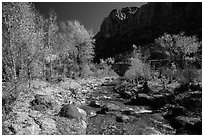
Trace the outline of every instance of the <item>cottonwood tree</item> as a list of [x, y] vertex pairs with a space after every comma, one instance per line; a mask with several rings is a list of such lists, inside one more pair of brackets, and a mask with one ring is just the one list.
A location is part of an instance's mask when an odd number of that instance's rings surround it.
[[162, 67], [162, 72], [164, 69], [164, 72], [168, 69], [171, 71], [167, 72], [167, 78], [169, 73], [176, 74], [176, 79], [180, 80], [182, 82], [186, 81], [188, 83], [193, 82], [196, 77], [198, 77], [197, 72], [197, 68], [193, 65], [198, 62], [197, 61], [199, 57], [199, 49], [201, 46], [201, 44], [195, 36], [185, 36], [184, 33], [179, 33], [181, 34], [173, 35], [169, 34], [165, 34], [157, 39], [156, 38], [155, 43], [158, 47], [163, 53], [166, 57], [167, 61], [168, 59], [169, 64], [163, 68]]
[[93, 44], [94, 40], [93, 39], [93, 34], [85, 29], [86, 28], [77, 21], [66, 21], [66, 23], [63, 23], [62, 26], [63, 29], [66, 34], [66, 36], [68, 39], [67, 45], [67, 50], [65, 50], [69, 58], [69, 67], [70, 71], [73, 70], [73, 71], [78, 70], [79, 74], [79, 76], [83, 76], [83, 68], [92, 61], [94, 55]]
[[[5, 38], [2, 45], [3, 45], [3, 64], [6, 64], [5, 67], [10, 68], [12, 78], [10, 79], [15, 80], [17, 79], [17, 63], [17, 55], [18, 57], [17, 50], [17, 43], [21, 42], [21, 40], [18, 34], [18, 31], [17, 31], [20, 24], [20, 18], [19, 9], [12, 3], [3, 3], [2, 6], [2, 15], [3, 21], [2, 23], [4, 28], [3, 29], [3, 34], [5, 37], [3, 38]], [[7, 63], [5, 62], [6, 60], [10, 62]], [[6, 53], [7, 50], [7, 55]], [[5, 71], [7, 70], [6, 68]]]
[[5, 27], [4, 32], [3, 33], [7, 34], [7, 44], [3, 44], [3, 49], [7, 49], [9, 54], [5, 55], [4, 59], [5, 58], [10, 58], [11, 62], [12, 65], [9, 65], [12, 71], [13, 76], [11, 80], [15, 80], [18, 78], [23, 78], [28, 77], [26, 78], [31, 79], [31, 75], [32, 73], [31, 66], [32, 64], [39, 56], [43, 47], [43, 30], [38, 27], [37, 28], [36, 22], [39, 15], [36, 14], [32, 4], [30, 3], [19, 3], [16, 2], [12, 3], [3, 3], [2, 6], [3, 23]]
[[185, 36], [184, 33], [179, 33], [181, 34], [173, 35], [169, 34], [165, 34], [157, 39], [155, 40], [155, 44], [160, 48], [167, 57], [170, 63], [174, 63], [175, 64], [177, 68], [181, 68], [182, 70], [185, 66], [189, 65], [190, 62], [195, 61], [195, 55], [198, 51], [201, 46], [201, 44], [195, 36]]
[[[26, 65], [27, 65], [27, 69], [29, 74], [28, 76], [30, 76], [29, 79], [31, 79], [32, 73], [31, 67], [36, 60], [38, 60], [39, 54], [43, 53], [42, 52], [43, 46], [43, 39], [44, 33], [42, 29], [38, 29], [36, 23], [36, 17], [37, 19], [39, 15], [36, 15], [34, 10], [31, 4], [24, 4], [24, 3], [20, 6], [22, 7], [21, 10], [22, 14], [21, 27], [20, 33], [21, 31], [21, 36], [25, 44], [26, 44], [27, 54], [28, 59]], [[28, 12], [25, 12], [26, 11]]]
[[[85, 29], [86, 28], [77, 21], [67, 21], [61, 23], [62, 34], [60, 34], [60, 38], [63, 42], [64, 40], [64, 44], [60, 44], [64, 47], [61, 48], [64, 49], [63, 52], [61, 52], [65, 60], [64, 61], [64, 62], [66, 65], [65, 69], [66, 68], [68, 69], [69, 73], [79, 73], [79, 76], [83, 76], [84, 72], [84, 66], [85, 68], [87, 64], [90, 64], [93, 58], [94, 53], [93, 49], [93, 45], [92, 43], [94, 42], [93, 38], [93, 34]], [[71, 74], [70, 74], [68, 75], [73, 75]]]
[[9, 42], [9, 35], [7, 31], [6, 29], [5, 31], [5, 27], [3, 23], [2, 26], [2, 77], [3, 75], [2, 80], [5, 81], [12, 81], [12, 78], [13, 80], [15, 75], [13, 74], [16, 74], [14, 69], [13, 66], [14, 66], [13, 63], [13, 57], [11, 53]]
[[49, 74], [47, 69], [45, 70], [46, 72], [46, 79], [49, 80], [52, 76], [53, 71], [52, 73], [52, 71], [53, 67], [52, 69], [53, 64], [52, 63], [57, 57], [56, 53], [54, 49], [56, 45], [56, 41], [55, 40], [56, 34], [58, 30], [57, 21], [56, 23], [57, 17], [56, 13], [52, 10], [50, 10], [49, 15], [49, 19], [46, 19], [45, 22], [45, 37], [44, 42], [45, 40], [45, 44], [44, 48], [45, 48], [44, 52], [45, 56], [44, 61], [46, 62], [44, 62], [49, 68]]
[[69, 57], [69, 52], [70, 48], [69, 48], [70, 43], [70, 39], [69, 38], [66, 34], [67, 33], [61, 32], [59, 33], [57, 33], [57, 34], [54, 40], [55, 40], [55, 46], [53, 46], [53, 50], [54, 50], [58, 57], [58, 63], [59, 65], [57, 66], [58, 72], [62, 77], [66, 77], [66, 74], [68, 70], [67, 69], [68, 66], [73, 63], [71, 59]]

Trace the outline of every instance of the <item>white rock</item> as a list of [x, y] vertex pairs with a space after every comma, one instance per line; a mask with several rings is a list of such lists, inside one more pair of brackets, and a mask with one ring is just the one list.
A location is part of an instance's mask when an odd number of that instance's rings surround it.
[[79, 112], [80, 113], [84, 116], [82, 117], [86, 117], [87, 115], [86, 111], [84, 111], [84, 110], [77, 107], [77, 108]]
[[94, 112], [90, 112], [90, 116], [92, 117], [96, 115], [96, 113]]
[[83, 119], [82, 121], [82, 126], [85, 130], [87, 128], [87, 124]]

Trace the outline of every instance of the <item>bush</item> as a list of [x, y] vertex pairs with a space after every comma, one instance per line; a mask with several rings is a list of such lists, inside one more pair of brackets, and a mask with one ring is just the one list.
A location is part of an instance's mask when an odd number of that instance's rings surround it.
[[112, 58], [107, 58], [106, 60], [102, 59], [100, 59], [100, 64], [96, 65], [95, 72], [94, 76], [97, 77], [103, 77], [114, 76], [118, 77], [117, 73], [112, 69], [112, 65], [114, 64], [114, 59]]
[[90, 65], [86, 65], [82, 68], [82, 72], [81, 72], [83, 76], [87, 78], [88, 77], [93, 77], [94, 75], [94, 71], [95, 67], [94, 64], [88, 64]]
[[150, 79], [151, 77], [151, 72], [150, 65], [146, 63], [143, 60], [142, 62], [140, 51], [134, 51], [133, 54], [133, 58], [130, 58], [130, 63], [131, 61], [129, 69], [126, 71], [125, 76], [126, 77], [131, 80], [135, 83], [135, 82], [139, 82], [141, 80], [145, 80], [145, 81]]
[[177, 80], [180, 81], [178, 82], [183, 84], [188, 83], [195, 83], [197, 81], [199, 82], [201, 78], [201, 73], [200, 75], [199, 69], [198, 71], [195, 67], [189, 66], [189, 67], [182, 70], [178, 71], [177, 76]]
[[170, 67], [168, 66], [166, 66], [158, 68], [160, 73], [160, 77], [161, 76], [167, 80], [168, 80], [168, 83], [174, 82], [172, 81], [176, 79], [177, 71], [175, 67], [175, 65], [171, 65]]

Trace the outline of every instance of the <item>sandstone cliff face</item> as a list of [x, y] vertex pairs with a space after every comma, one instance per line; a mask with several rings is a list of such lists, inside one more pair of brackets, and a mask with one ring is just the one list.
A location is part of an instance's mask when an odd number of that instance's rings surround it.
[[95, 37], [96, 41], [95, 46], [96, 44], [95, 52], [96, 50], [96, 61], [100, 58], [105, 58], [119, 53], [123, 53], [126, 51], [130, 51], [132, 47], [132, 44], [140, 45], [151, 42], [156, 38], [166, 32], [168, 33], [172, 33], [176, 34], [182, 31], [190, 35], [198, 35], [201, 39], [202, 23], [202, 3], [166, 3], [148, 3], [140, 7], [141, 8], [135, 7], [130, 7], [124, 8], [120, 10], [113, 10], [109, 15], [109, 16], [104, 19], [101, 25], [100, 31], [98, 33]]

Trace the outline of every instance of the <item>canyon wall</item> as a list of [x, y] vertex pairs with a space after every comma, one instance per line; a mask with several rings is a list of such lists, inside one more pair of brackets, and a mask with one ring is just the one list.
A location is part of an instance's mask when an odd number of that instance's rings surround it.
[[95, 36], [96, 41], [95, 44], [95, 50], [96, 54], [95, 61], [97, 61], [101, 58], [112, 57], [117, 54], [127, 52], [132, 50], [132, 44], [139, 45], [144, 45], [149, 43], [154, 42], [154, 39], [162, 35], [166, 32], [166, 33], [177, 34], [184, 31], [186, 35], [197, 35], [198, 39], [202, 37], [202, 2], [196, 2], [192, 3], [188, 2], [174, 2], [170, 3], [170, 2], [165, 3], [165, 2], [160, 3], [156, 3], [148, 3], [140, 7], [141, 8], [135, 7], [128, 7], [120, 9], [114, 9], [109, 15], [109, 16], [104, 19], [101, 25], [100, 30]]

